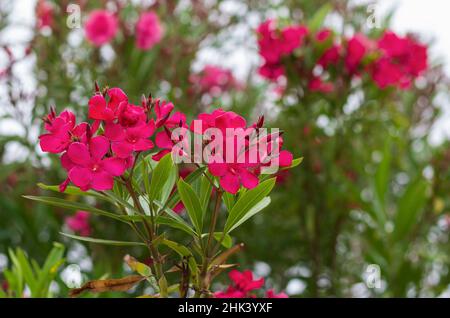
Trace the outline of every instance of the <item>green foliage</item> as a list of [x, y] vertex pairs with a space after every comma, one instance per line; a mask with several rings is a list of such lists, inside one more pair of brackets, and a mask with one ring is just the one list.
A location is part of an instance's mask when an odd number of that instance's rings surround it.
[[58, 273], [58, 269], [65, 262], [63, 257], [65, 248], [61, 243], [54, 243], [54, 246], [48, 255], [42, 267], [33, 259], [29, 259], [23, 250], [18, 247], [15, 251], [10, 249], [8, 253], [12, 264], [11, 268], [4, 271], [3, 274], [5, 276], [8, 287], [6, 291], [0, 291], [0, 297], [14, 297], [19, 298], [24, 296], [25, 287], [29, 287], [30, 296], [34, 298], [51, 297], [50, 285]]

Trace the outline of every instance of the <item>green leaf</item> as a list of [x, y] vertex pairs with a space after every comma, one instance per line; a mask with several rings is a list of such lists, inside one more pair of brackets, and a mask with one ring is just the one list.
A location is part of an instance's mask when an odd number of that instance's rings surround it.
[[242, 224], [256, 214], [261, 211], [269, 205], [271, 201], [270, 197], [266, 197], [263, 199], [254, 206], [238, 221], [230, 228], [228, 232], [230, 232], [241, 225]]
[[48, 204], [49, 205], [60, 207], [72, 210], [83, 210], [94, 214], [112, 218], [125, 223], [129, 223], [120, 216], [91, 206], [86, 204], [70, 201], [64, 199], [51, 197], [39, 196], [22, 196], [25, 198], [36, 201]]
[[192, 223], [196, 229], [197, 233], [201, 233], [203, 225], [203, 210], [199, 199], [197, 195], [190, 185], [180, 178], [177, 184], [178, 191], [180, 195], [182, 201], [185, 207], [189, 217]]
[[60, 192], [59, 187], [59, 185], [54, 185], [52, 186], [46, 185], [42, 183], [37, 183], [38, 187], [42, 189], [51, 191], [68, 195], [88, 196], [98, 198], [98, 199], [110, 201], [109, 199], [100, 193], [91, 190], [85, 191], [83, 191], [76, 187], [72, 186], [67, 186], [66, 190], [64, 192]]
[[[232, 239], [230, 235], [222, 232], [214, 232], [213, 236], [216, 241], [221, 243], [225, 248], [229, 249], [232, 245]], [[203, 233], [202, 235], [202, 239], [203, 238], [209, 235], [209, 233]]]
[[332, 9], [331, 3], [327, 3], [320, 7], [310, 20], [308, 22], [308, 27], [311, 33], [314, 33], [318, 31], [321, 27], [326, 17], [330, 12]]
[[60, 232], [61, 235], [74, 239], [81, 241], [89, 242], [93, 243], [109, 245], [116, 246], [146, 246], [146, 244], [139, 242], [120, 241], [110, 240], [100, 239], [88, 237], [84, 237]]
[[168, 180], [174, 168], [174, 164], [172, 159], [171, 152], [162, 158], [158, 163], [153, 171], [150, 186], [150, 191], [148, 194], [151, 201], [155, 199], [159, 198], [164, 188], [164, 186]]
[[223, 201], [226, 207], [228, 212], [230, 212], [232, 209], [234, 205], [235, 201], [235, 197], [231, 194], [227, 192], [224, 192], [223, 195]]
[[303, 157], [298, 158], [294, 159], [293, 160], [290, 166], [288, 167], [283, 167], [279, 170], [284, 170], [291, 169], [295, 167], [296, 167], [302, 163], [303, 159]]
[[211, 196], [212, 190], [212, 186], [210, 182], [206, 176], [203, 176], [200, 180], [200, 201], [203, 211], [203, 213], [206, 213]]
[[421, 177], [420, 177], [410, 183], [399, 201], [397, 212], [395, 216], [394, 223], [395, 226], [393, 234], [393, 240], [395, 241], [404, 239], [411, 231], [418, 222], [420, 222], [420, 216], [424, 209], [427, 197], [428, 182]]
[[234, 225], [238, 223], [246, 214], [269, 194], [273, 188], [276, 182], [276, 178], [272, 178], [262, 182], [256, 187], [246, 192], [239, 197], [239, 199], [233, 207], [229, 214], [228, 218], [226, 222], [224, 232], [229, 233], [231, 229], [237, 228]]
[[[193, 183], [195, 181], [202, 175], [206, 168], [207, 167], [201, 167], [191, 173], [185, 178], [184, 177], [185, 182], [189, 183]], [[180, 200], [180, 198], [177, 187], [168, 201], [166, 205], [171, 208], [173, 208]]]
[[186, 247], [180, 244], [169, 240], [164, 238], [161, 240], [161, 244], [163, 244], [173, 250], [181, 256], [187, 258], [188, 260], [189, 267], [192, 275], [197, 276], [198, 271], [198, 267], [195, 259], [193, 255], [190, 250]]

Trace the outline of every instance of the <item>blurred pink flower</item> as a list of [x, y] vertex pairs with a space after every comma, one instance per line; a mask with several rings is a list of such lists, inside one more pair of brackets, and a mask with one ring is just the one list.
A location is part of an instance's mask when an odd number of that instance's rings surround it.
[[237, 82], [230, 70], [218, 66], [210, 65], [206, 65], [200, 73], [192, 75], [190, 78], [191, 84], [192, 82], [201, 93], [208, 93], [214, 96], [217, 96], [226, 91], [230, 90], [234, 88], [240, 88], [241, 85]]
[[148, 50], [161, 41], [163, 34], [163, 28], [158, 17], [155, 12], [152, 11], [148, 12], [142, 13], [136, 25], [136, 44], [139, 49], [144, 50]]
[[79, 210], [72, 216], [65, 219], [65, 222], [69, 229], [78, 234], [81, 236], [89, 236], [91, 232], [91, 228], [89, 222], [88, 223], [89, 219], [90, 216], [88, 212]]
[[37, 25], [38, 29], [41, 29], [47, 27], [51, 27], [53, 23], [53, 8], [51, 4], [48, 1], [44, 0], [39, 0], [37, 4], [36, 11], [37, 21]]
[[118, 30], [118, 21], [115, 15], [111, 13], [106, 10], [93, 10], [90, 14], [86, 22], [84, 27], [86, 36], [89, 42], [98, 47], [111, 41], [115, 36]]
[[378, 47], [381, 51], [382, 55], [375, 63], [372, 69], [372, 77], [378, 86], [383, 89], [388, 86], [395, 86], [404, 89], [409, 88], [413, 80], [420, 75], [428, 68], [427, 53], [427, 47], [409, 37], [401, 37], [388, 30], [378, 42]]

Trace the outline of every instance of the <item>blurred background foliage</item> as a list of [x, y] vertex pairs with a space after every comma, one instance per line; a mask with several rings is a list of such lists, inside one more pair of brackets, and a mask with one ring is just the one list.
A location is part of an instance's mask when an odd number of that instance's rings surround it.
[[[236, 257], [241, 269], [254, 269], [256, 274], [269, 277], [268, 282], [293, 296], [387, 297], [448, 296], [450, 283], [448, 233], [450, 228], [450, 149], [448, 140], [436, 145], [428, 141], [444, 100], [448, 104], [449, 83], [440, 65], [431, 60], [429, 71], [408, 91], [378, 89], [373, 84], [366, 84], [354, 92], [340, 92], [332, 95], [304, 91], [301, 95], [291, 86], [280, 95], [271, 84], [256, 75], [259, 64], [255, 28], [268, 17], [302, 24], [312, 20], [323, 4], [329, 4], [332, 11], [324, 22], [316, 16], [316, 21], [331, 24], [337, 33], [362, 32], [370, 36], [382, 33], [390, 25], [390, 14], [383, 19], [381, 28], [367, 29], [367, 5], [355, 5], [352, 1], [262, 0], [228, 1], [75, 1], [80, 7], [83, 20], [92, 9], [105, 8], [118, 12], [122, 24], [118, 36], [109, 44], [98, 49], [84, 39], [83, 29], [69, 29], [66, 24], [68, 1], [48, 1], [54, 11], [52, 27], [38, 28], [35, 20], [21, 25], [32, 35], [12, 40], [3, 35], [18, 22], [11, 21], [13, 1], [0, 0], [0, 279], [6, 292], [9, 283], [14, 290], [5, 296], [67, 296], [67, 286], [87, 279], [122, 275], [124, 254], [130, 254], [145, 260], [145, 251], [70, 242], [57, 233], [68, 227], [65, 220], [69, 212], [26, 201], [20, 196], [41, 193], [36, 183], [57, 184], [64, 179], [57, 156], [48, 156], [40, 152], [37, 137], [41, 128], [41, 119], [53, 105], [59, 111], [69, 107], [78, 114], [84, 114], [96, 79], [101, 86], [121, 87], [136, 104], [143, 92], [172, 101], [178, 109], [193, 117], [200, 112], [223, 107], [239, 113], [252, 120], [264, 113], [267, 123], [284, 131], [286, 148], [305, 158], [302, 164], [288, 173], [280, 174], [278, 188], [274, 191], [271, 205], [236, 233], [247, 249]], [[136, 48], [132, 34], [134, 24], [141, 11], [155, 10], [165, 29], [162, 41], [147, 52]], [[229, 67], [235, 74], [237, 84], [217, 92], [197, 88], [192, 74], [200, 74], [205, 64]], [[130, 241], [133, 233], [127, 233], [121, 226], [107, 220], [92, 217], [89, 221], [92, 233]], [[46, 260], [63, 257], [52, 242], [62, 242], [68, 248], [58, 276], [49, 276], [59, 287], [49, 292]], [[24, 278], [29, 289], [26, 293], [19, 276], [9, 279], [28, 258], [43, 266], [35, 278]], [[224, 58], [241, 51], [240, 57], [251, 61], [247, 70], [236, 69], [236, 65], [225, 65]], [[367, 288], [370, 264], [377, 264], [382, 278], [379, 288]], [[25, 279], [42, 280], [46, 288], [36, 291]], [[21, 70], [21, 63], [29, 63], [31, 71], [26, 77]], [[21, 264], [17, 264], [10, 255], [20, 255]], [[219, 57], [210, 63], [211, 51]], [[19, 131], [4, 129], [12, 125]]]

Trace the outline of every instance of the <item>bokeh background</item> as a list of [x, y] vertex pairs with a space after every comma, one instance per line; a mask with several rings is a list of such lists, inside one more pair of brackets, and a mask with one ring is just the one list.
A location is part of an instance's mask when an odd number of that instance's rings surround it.
[[[41, 119], [53, 105], [59, 111], [68, 108], [83, 116], [96, 79], [102, 86], [120, 86], [137, 104], [142, 93], [166, 98], [191, 117], [221, 107], [235, 111], [252, 120], [263, 114], [270, 125], [284, 130], [286, 146], [296, 155], [304, 157], [304, 162], [291, 173], [281, 175], [270, 206], [240, 230], [236, 240], [245, 242], [247, 247], [236, 259], [242, 269], [252, 269], [256, 275], [265, 277], [268, 283], [294, 297], [446, 297], [450, 297], [449, 244], [450, 218], [450, 147], [450, 107], [448, 75], [450, 71], [450, 22], [446, 16], [450, 5], [446, 0], [360, 1], [265, 0], [141, 1], [48, 1], [55, 12], [50, 26], [40, 27], [36, 0], [0, 1], [0, 282], [5, 281], [4, 271], [14, 265], [9, 249], [21, 248], [30, 259], [42, 264], [56, 241], [66, 245], [65, 262], [51, 279], [50, 291], [53, 296], [66, 297], [68, 289], [90, 279], [108, 276], [119, 276], [127, 270], [122, 261], [128, 249], [79, 243], [60, 237], [59, 231], [71, 231], [71, 212], [26, 201], [21, 195], [42, 193], [36, 183], [59, 184], [64, 178], [57, 157], [41, 152], [37, 141], [42, 128]], [[258, 53], [256, 30], [259, 24], [269, 18], [292, 23], [307, 23], [327, 2], [333, 8], [321, 24], [344, 36], [361, 32], [373, 37], [389, 28], [402, 35], [411, 32], [429, 47], [429, 65], [427, 73], [417, 79], [410, 90], [381, 91], [365, 86], [336, 100], [323, 94], [306, 93], [300, 97], [277, 91], [276, 86], [257, 74], [262, 61]], [[116, 10], [119, 5], [124, 30], [131, 32], [140, 12], [151, 10], [157, 13], [164, 28], [164, 36], [158, 44], [146, 51], [137, 50], [132, 37], [123, 32], [111, 43], [98, 48], [86, 41], [83, 24], [91, 10], [102, 8]], [[88, 221], [91, 232], [106, 237], [124, 240], [132, 236], [119, 225], [92, 216]], [[66, 26], [68, 4], [81, 5], [81, 27], [71, 29]], [[226, 74], [225, 79], [208, 86], [195, 79], [202, 78], [212, 65]], [[379, 27], [369, 28], [370, 4], [375, 4]], [[133, 250], [133, 255], [144, 257], [144, 251]], [[370, 284], [372, 277], [380, 278], [375, 287]], [[26, 288], [23, 295], [31, 295]]]

